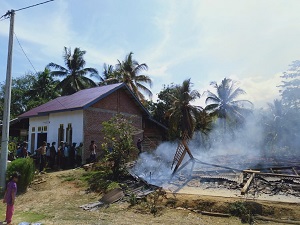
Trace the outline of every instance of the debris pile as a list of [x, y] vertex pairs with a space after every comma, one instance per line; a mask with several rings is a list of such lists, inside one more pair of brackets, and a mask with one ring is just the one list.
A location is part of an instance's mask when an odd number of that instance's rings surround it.
[[124, 199], [126, 196], [129, 197], [133, 195], [138, 199], [146, 197], [146, 196], [155, 191], [160, 187], [148, 183], [148, 182], [143, 179], [132, 173], [130, 173], [130, 176], [122, 182], [124, 188], [123, 189], [119, 188], [114, 189], [105, 194], [99, 201], [86, 204], [80, 206], [83, 210], [87, 210], [92, 211], [96, 210], [101, 207], [108, 206], [111, 204]]

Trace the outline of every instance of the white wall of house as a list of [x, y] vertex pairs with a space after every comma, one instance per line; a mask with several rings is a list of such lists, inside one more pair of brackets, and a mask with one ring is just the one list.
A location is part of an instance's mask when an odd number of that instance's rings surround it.
[[[49, 143], [56, 142], [56, 148], [58, 144], [58, 130], [61, 124], [63, 125], [64, 131], [64, 137], [63, 141], [66, 141], [67, 131], [66, 133], [69, 123], [72, 127], [72, 142], [76, 142], [78, 146], [78, 144], [83, 141], [83, 110], [78, 110], [74, 111], [70, 111], [55, 113], [51, 113], [47, 116], [42, 116], [29, 118], [29, 128], [28, 145], [28, 149], [32, 152], [38, 148], [37, 143], [38, 133], [47, 133], [47, 142]], [[35, 134], [34, 140], [31, 140], [33, 136], [32, 135], [34, 132]]]
[[[33, 153], [34, 150], [37, 149], [37, 134], [40, 133], [48, 133], [49, 117], [47, 116], [41, 116], [39, 117], [35, 117], [29, 118], [29, 122], [28, 143], [28, 147], [29, 151]], [[35, 135], [34, 140], [32, 140], [32, 136], [33, 132]], [[37, 130], [40, 128], [42, 130]], [[45, 129], [43, 128], [48, 127]]]
[[52, 142], [58, 142], [58, 130], [61, 124], [63, 124], [64, 130], [64, 140], [62, 141], [66, 141], [66, 130], [69, 124], [73, 125], [72, 126], [72, 142], [76, 142], [78, 146], [80, 142], [83, 142], [83, 110], [78, 110], [74, 111], [69, 111], [57, 113], [51, 113], [49, 116], [49, 122], [50, 120], [47, 139], [47, 142], [51, 143]]

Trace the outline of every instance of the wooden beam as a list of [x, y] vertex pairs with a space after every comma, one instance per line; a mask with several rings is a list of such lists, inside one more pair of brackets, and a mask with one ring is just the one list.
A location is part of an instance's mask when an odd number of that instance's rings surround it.
[[252, 173], [250, 177], [242, 189], [241, 192], [242, 195], [246, 194], [247, 190], [248, 192], [249, 187], [255, 176], [255, 173]]
[[230, 217], [231, 215], [230, 214], [220, 213], [215, 212], [201, 211], [201, 212], [202, 215], [206, 215], [220, 217]]
[[237, 185], [241, 185], [243, 182], [244, 178], [244, 174], [242, 173], [240, 173], [237, 183], [239, 184]]
[[253, 170], [243, 170], [244, 173], [254, 173], [260, 175], [266, 176], [270, 176], [287, 177], [296, 178], [300, 178], [300, 176], [298, 175], [283, 174], [271, 173], [264, 173], [259, 171]]
[[298, 172], [297, 171], [293, 166], [292, 169], [295, 174], [295, 175], [299, 176]]

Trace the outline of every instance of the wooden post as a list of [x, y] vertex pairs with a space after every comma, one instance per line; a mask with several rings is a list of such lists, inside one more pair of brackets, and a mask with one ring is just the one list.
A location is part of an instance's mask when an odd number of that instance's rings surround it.
[[247, 190], [248, 192], [249, 187], [255, 176], [255, 173], [252, 173], [250, 177], [242, 189], [241, 192], [242, 195], [246, 194]]

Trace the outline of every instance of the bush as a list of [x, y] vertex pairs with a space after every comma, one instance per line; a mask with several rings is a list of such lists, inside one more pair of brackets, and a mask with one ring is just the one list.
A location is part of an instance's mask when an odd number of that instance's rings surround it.
[[30, 158], [20, 158], [11, 162], [8, 166], [6, 174], [7, 182], [11, 176], [14, 172], [18, 172], [22, 175], [21, 176], [18, 182], [18, 191], [21, 192], [26, 192], [28, 186], [31, 182], [33, 180], [35, 169], [33, 160]]

